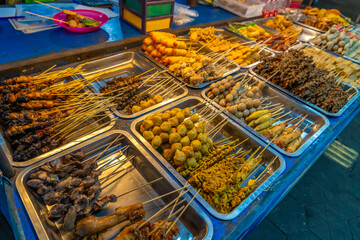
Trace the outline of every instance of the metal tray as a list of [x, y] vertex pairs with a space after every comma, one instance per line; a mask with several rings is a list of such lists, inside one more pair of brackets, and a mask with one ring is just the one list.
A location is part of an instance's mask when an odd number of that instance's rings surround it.
[[[223, 64], [228, 63], [230, 64], [225, 68], [227, 69], [223, 76], [221, 78], [206, 82], [203, 83], [196, 87], [189, 84], [183, 81], [181, 77], [178, 77], [169, 71], [167, 72], [171, 75], [190, 88], [196, 89], [200, 89], [205, 87], [209, 85], [214, 82], [218, 81], [218, 80], [231, 74], [239, 70], [240, 70], [240, 66], [232, 61], [226, 58], [224, 58], [219, 61], [219, 64]], [[201, 48], [203, 46], [202, 45], [198, 43], [193, 43], [192, 42], [191, 49], [195, 50], [200, 48], [202, 49], [198, 51], [199, 53], [204, 54], [212, 53], [214, 52], [205, 47]], [[139, 48], [139, 52], [148, 59], [154, 63], [158, 66], [165, 70], [168, 70], [168, 68], [156, 61], [152, 57], [147, 55], [140, 49]]]
[[354, 87], [348, 84], [341, 83], [339, 84], [343, 87], [344, 91], [346, 91], [350, 88], [353, 90], [349, 90], [349, 93], [352, 94], [356, 93], [341, 109], [336, 113], [332, 113], [328, 112], [313, 104], [307, 101], [302, 98], [295, 95], [289, 91], [277, 85], [270, 81], [268, 81], [263, 77], [257, 74], [252, 70], [255, 68], [251, 68], [250, 71], [251, 74], [266, 82], [272, 86], [284, 92], [294, 98], [304, 103], [318, 111], [328, 116], [333, 117], [337, 117], [341, 116], [348, 107], [359, 97], [359, 93], [357, 89]]
[[[245, 39], [239, 35], [232, 32], [226, 31], [223, 30], [225, 29], [218, 29], [220, 30], [215, 33], [223, 35], [223, 39], [228, 41], [232, 43], [233, 42], [240, 42], [241, 44], [244, 43], [249, 42], [249, 39]], [[270, 49], [266, 47], [260, 55], [263, 56], [269, 55], [271, 56], [275, 56], [275, 52]], [[252, 63], [245, 67], [238, 65], [243, 69], [248, 69], [255, 66], [260, 63], [260, 59], [259, 61]], [[205, 47], [214, 52], [214, 51], [209, 48], [205, 45]], [[204, 44], [200, 43], [200, 44], [204, 46]], [[231, 39], [232, 40], [227, 40], [229, 39]], [[228, 59], [231, 61], [233, 60]], [[221, 54], [220, 52], [219, 54]]]
[[[260, 185], [237, 207], [229, 214], [222, 214], [217, 211], [199, 195], [195, 197], [206, 210], [215, 217], [222, 220], [230, 220], [236, 217], [252, 203], [261, 193], [265, 192], [268, 186], [272, 184], [285, 169], [285, 162], [281, 155], [274, 163], [273, 167], [269, 167], [269, 172], [263, 175], [265, 176], [259, 180]], [[211, 129], [218, 123], [224, 119], [228, 119], [226, 124], [219, 133], [215, 136], [214, 141], [232, 136], [236, 138], [244, 139], [249, 138], [242, 146], [246, 149], [255, 149], [260, 146], [264, 147], [267, 145], [263, 142], [258, 140], [257, 138], [230, 119], [225, 115], [221, 113], [207, 125]], [[142, 122], [147, 116], [143, 116], [132, 122], [131, 131], [156, 157], [179, 182], [183, 185], [187, 182], [163, 157], [157, 150], [152, 147], [150, 143], [143, 138], [139, 131], [140, 126]], [[195, 106], [201, 102], [206, 103], [203, 99], [196, 97], [187, 97], [168, 106], [162, 108], [158, 111], [162, 112], [176, 107], [183, 108]], [[273, 157], [277, 155], [275, 151], [269, 146], [263, 153], [263, 160], [268, 163]], [[196, 192], [194, 188], [190, 187], [190, 192], [194, 195]], [[210, 106], [215, 112], [220, 112], [215, 107]]]
[[[242, 25], [250, 23], [254, 23], [257, 24], [267, 31], [269, 33], [272, 35], [279, 33], [281, 33], [280, 32], [274, 29], [268, 27], [264, 25], [259, 23], [255, 20], [253, 21], [238, 22], [230, 23], [235, 27], [238, 25]], [[227, 30], [237, 35], [242, 37], [242, 38], [252, 42], [256, 43], [258, 42], [249, 39], [242, 35], [240, 35], [235, 32], [233, 32], [231, 28], [227, 27], [225, 28]], [[268, 46], [265, 48], [277, 54], [283, 53], [283, 51], [278, 51], [274, 50]], [[298, 40], [296, 40], [295, 44], [287, 49], [286, 51], [291, 49], [300, 44], [302, 43]], [[266, 18], [266, 20], [272, 19], [270, 18]], [[264, 19], [260, 19], [258, 20], [262, 20]]]
[[[303, 31], [299, 34], [298, 39], [299, 40], [303, 42], [307, 42], [312, 39], [314, 39], [318, 34], [319, 36], [319, 32], [306, 27], [303, 27], [304, 26], [299, 24], [296, 22], [292, 22], [296, 25], [301, 26], [303, 29]], [[275, 18], [273, 17], [268, 17], [270, 18], [265, 18], [254, 20], [255, 23], [257, 23], [263, 27], [268, 27], [264, 24], [269, 20], [271, 20]]]
[[[306, 120], [298, 128], [303, 128], [307, 125], [314, 124], [312, 128], [307, 128], [302, 134], [303, 139], [299, 148], [293, 153], [289, 153], [285, 151], [273, 143], [269, 145], [282, 154], [291, 157], [297, 157], [301, 155], [317, 138], [321, 134], [328, 128], [330, 124], [328, 119], [326, 117], [300, 102], [291, 98], [284, 93], [283, 93], [269, 85], [267, 83], [262, 92], [261, 97], [272, 99], [269, 101], [273, 104], [280, 103], [284, 106], [284, 114], [285, 114], [291, 111], [291, 113], [281, 119], [277, 123], [282, 122], [288, 118], [295, 118], [300, 115], [305, 116], [306, 114]], [[215, 106], [220, 109], [224, 109], [224, 112], [232, 119], [238, 123], [243, 127], [259, 138], [269, 144], [269, 140], [249, 126], [244, 122], [209, 98], [207, 96], [207, 92], [209, 91], [209, 87], [201, 92], [203, 98], [211, 102]], [[239, 81], [247, 74], [242, 73], [234, 76], [235, 81]], [[248, 84], [250, 85], [257, 82], [262, 81], [255, 77]]]
[[[113, 56], [91, 62], [85, 65], [86, 70], [94, 70], [89, 73], [84, 75], [84, 77], [92, 76], [92, 75], [102, 71], [110, 70], [112, 68], [118, 68], [117, 70], [107, 74], [100, 76], [96, 82], [92, 82], [90, 89], [95, 93], [100, 93], [100, 87], [106, 86], [106, 82], [110, 80], [114, 77], [136, 76], [145, 72], [149, 71], [147, 75], [150, 75], [156, 72], [153, 65], [142, 56], [135, 51], [127, 51]], [[168, 98], [162, 102], [151, 107], [145, 109], [141, 111], [130, 115], [126, 114], [124, 110], [117, 110], [114, 106], [111, 109], [115, 115], [121, 118], [128, 119], [135, 118], [167, 104], [174, 101], [186, 96], [188, 93], [188, 89], [179, 82], [174, 80], [170, 80], [168, 84], [159, 88], [159, 91], [165, 90], [167, 86], [177, 84], [179, 87], [173, 94], [170, 98]], [[161, 73], [161, 76], [166, 77], [173, 78], [165, 73]], [[149, 82], [149, 84], [154, 83], [155, 85], [155, 81]]]
[[[119, 143], [130, 146], [124, 153], [126, 156], [135, 155], [135, 157], [123, 167], [133, 169], [127, 171], [121, 178], [117, 180], [117, 184], [113, 184], [102, 191], [101, 195], [106, 195], [112, 193], [117, 195], [128, 191], [160, 177], [164, 179], [142, 188], [141, 188], [118, 199], [116, 203], [111, 203], [96, 216], [102, 216], [113, 212], [117, 207], [145, 201], [164, 194], [180, 187], [140, 145], [129, 133], [118, 130], [112, 130], [82, 144], [36, 164], [23, 170], [16, 179], [16, 186], [39, 239], [44, 240], [66, 239], [66, 236], [61, 234], [56, 227], [51, 227], [44, 214], [47, 212], [46, 206], [40, 202], [26, 183], [30, 174], [36, 170], [40, 166], [48, 162], [58, 161], [60, 157], [72, 152], [79, 150], [83, 150], [86, 152], [96, 149], [101, 145], [103, 148], [91, 153], [87, 158], [102, 152], [107, 146], [110, 143], [120, 136], [113, 146]], [[212, 223], [209, 218], [201, 208], [193, 201], [189, 207], [181, 217], [178, 223], [181, 239], [211, 239], [213, 235], [213, 228]], [[156, 212], [166, 204], [179, 194], [175, 193], [144, 205], [147, 212], [147, 218]], [[103, 175], [114, 170], [118, 166], [115, 166], [105, 171]], [[109, 153], [114, 152], [116, 158], [120, 155], [113, 150]], [[189, 199], [190, 195], [186, 193], [185, 197]]]

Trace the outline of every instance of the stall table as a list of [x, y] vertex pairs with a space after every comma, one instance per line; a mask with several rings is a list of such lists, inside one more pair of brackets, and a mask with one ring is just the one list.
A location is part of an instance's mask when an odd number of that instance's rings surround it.
[[[20, 72], [28, 73], [41, 71], [50, 67], [55, 63], [59, 65], [65, 65], [80, 61], [112, 54], [128, 49], [140, 46], [143, 36], [131, 27], [118, 19], [111, 19], [100, 31], [81, 35], [69, 32], [61, 28], [28, 35], [14, 31], [8, 21], [0, 20], [0, 30], [2, 42], [0, 46], [0, 69], [1, 79], [15, 75], [19, 75]], [[359, 112], [360, 99], [357, 99], [342, 116], [335, 118], [328, 118], [331, 126], [313, 142], [302, 155], [297, 158], [283, 156], [286, 162], [286, 169], [278, 179], [246, 209], [234, 220], [224, 221], [214, 218], [203, 208], [211, 219], [214, 229], [214, 239], [234, 239], [243, 238], [257, 226], [260, 222], [287, 194], [298, 181], [310, 168], [327, 148]], [[7, 180], [2, 178], [0, 196], [2, 200], [0, 207], [18, 236], [28, 239], [37, 239], [36, 235], [16, 190], [13, 186], [14, 179]], [[199, 11], [200, 17], [194, 22], [180, 28], [175, 26], [174, 34], [184, 34], [192, 25], [205, 26], [204, 23], [213, 22], [209, 25], [222, 25], [230, 21], [240, 21], [244, 20], [220, 9], [207, 6], [200, 5], [195, 9]], [[114, 128], [130, 131], [131, 120], [119, 119]], [[200, 90], [189, 89], [189, 96], [200, 96]], [[182, 3], [186, 1], [176, 1]]]

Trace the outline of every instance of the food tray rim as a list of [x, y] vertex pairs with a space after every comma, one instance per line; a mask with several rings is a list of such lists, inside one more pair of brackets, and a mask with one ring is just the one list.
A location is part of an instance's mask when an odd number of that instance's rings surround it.
[[[298, 149], [294, 153], [290, 153], [285, 151], [273, 143], [270, 144], [274, 149], [280, 153], [289, 157], [297, 157], [301, 155], [330, 125], [330, 123], [327, 117], [303, 103], [302, 103], [295, 99], [292, 99], [291, 97], [275, 88], [273, 86], [266, 83], [266, 85], [270, 88], [277, 94], [291, 101], [296, 105], [297, 104], [302, 108], [306, 110], [311, 112], [324, 120], [325, 124], [317, 131]], [[241, 126], [263, 141], [269, 144], [269, 140], [242, 121], [232, 114], [225, 110], [224, 113]], [[223, 107], [216, 103], [206, 96], [206, 92], [207, 92], [209, 88], [205, 88], [201, 93], [202, 97], [207, 101], [208, 101], [213, 105], [220, 110], [224, 109]], [[246, 75], [246, 73], [240, 73], [235, 77]], [[254, 76], [257, 81], [262, 81], [256, 76]]]
[[[252, 204], [254, 200], [270, 186], [284, 171], [286, 167], [286, 163], [283, 157], [276, 152], [270, 145], [267, 149], [273, 155], [278, 157], [280, 164], [279, 168], [270, 176], [251, 194], [240, 204], [233, 211], [228, 214], [222, 214], [216, 211], [203, 197], [198, 194], [195, 198], [211, 215], [218, 219], [223, 220], [231, 220], [235, 218], [241, 214], [246, 208]], [[162, 157], [160, 153], [149, 144], [141, 135], [136, 129], [136, 125], [140, 122], [144, 120], [147, 116], [143, 116], [133, 121], [131, 125], [131, 131], [137, 138], [155, 157], [171, 174], [175, 178], [179, 181], [182, 187], [187, 181]], [[218, 114], [223, 118], [227, 118], [228, 122], [249, 138], [250, 138], [260, 146], [264, 147], [267, 145], [262, 141], [261, 141], [251, 133], [243, 128], [232, 120], [222, 113]], [[158, 111], [164, 111], [171, 108], [175, 107], [180, 104], [189, 100], [196, 100], [200, 102], [207, 102], [200, 97], [190, 96], [179, 101], [172, 103], [172, 104], [162, 108]], [[189, 187], [190, 192], [193, 196], [198, 192], [190, 185]], [[217, 108], [212, 105], [211, 106], [214, 110], [219, 111]]]
[[[73, 147], [60, 152], [57, 154], [44, 159], [32, 165], [25, 168], [20, 172], [15, 181], [15, 185], [19, 195], [37, 235], [40, 239], [44, 239], [50, 240], [44, 228], [45, 227], [41, 222], [40, 217], [37, 213], [34, 206], [29, 197], [29, 193], [26, 190], [24, 181], [27, 174], [34, 169], [48, 162], [55, 160], [60, 157], [75, 151], [79, 149], [109, 136], [113, 134], [121, 134], [127, 138], [133, 145], [150, 163], [169, 183], [172, 187], [176, 188], [180, 187], [178, 183], [173, 179], [170, 176], [166, 171], [139, 143], [131, 134], [123, 130], [114, 129], [103, 133], [95, 137], [81, 143]], [[214, 230], [212, 222], [209, 217], [201, 208], [197, 203], [191, 202], [190, 206], [194, 209], [199, 216], [203, 219], [208, 228], [206, 234], [203, 240], [211, 240], [213, 236], [213, 232]], [[183, 195], [188, 199], [190, 199], [190, 193]]]

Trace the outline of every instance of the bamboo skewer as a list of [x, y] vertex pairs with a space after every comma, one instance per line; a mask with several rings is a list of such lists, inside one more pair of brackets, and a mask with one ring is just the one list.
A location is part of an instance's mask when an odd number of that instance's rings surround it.
[[151, 185], [151, 184], [161, 180], [163, 179], [163, 177], [159, 177], [161, 178], [158, 178], [152, 181], [145, 184], [143, 184], [133, 189], [121, 194], [116, 197], [119, 198], [130, 193], [135, 191], [146, 186]]
[[31, 12], [25, 11], [26, 13], [38, 16], [44, 18], [49, 19], [55, 21], [56, 21], [67, 24], [69, 23], [61, 20], [60, 20], [52, 18], [37, 14]]

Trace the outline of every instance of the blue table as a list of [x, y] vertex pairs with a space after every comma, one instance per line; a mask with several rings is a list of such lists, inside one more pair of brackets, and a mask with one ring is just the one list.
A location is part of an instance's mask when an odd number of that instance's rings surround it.
[[[335, 118], [330, 118], [330, 126], [299, 158], [294, 158], [284, 157], [287, 165], [286, 169], [276, 182], [267, 189], [266, 193], [260, 196], [240, 215], [236, 218], [230, 221], [221, 221], [209, 215], [214, 226], [214, 239], [235, 239], [246, 236], [288, 193], [297, 182], [316, 161], [317, 159], [359, 112], [360, 99], [357, 99], [341, 117]], [[130, 37], [140, 36], [141, 33], [118, 19], [111, 19], [100, 31], [92, 33], [81, 35], [69, 32], [61, 28], [28, 35], [15, 31], [7, 20], [0, 20], [0, 63], [5, 63], [72, 49], [93, 45], [104, 42], [111, 42], [120, 40]], [[3, 196], [6, 188], [6, 195], [13, 195], [14, 199], [8, 197], [9, 207], [0, 202], [0, 208], [13, 226], [20, 234], [22, 228], [25, 233], [27, 239], [36, 239], [34, 232], [15, 189], [9, 189], [9, 182], [5, 180], [0, 182], [0, 197]], [[186, 26], [232, 18], [235, 16], [221, 9], [200, 5], [195, 9], [199, 11], [200, 17], [194, 22], [187, 24]], [[14, 218], [11, 213], [18, 212], [19, 218]], [[176, 1], [184, 4], [186, 0], [178, 0]], [[21, 218], [21, 224], [17, 221]], [[174, 26], [175, 29], [180, 27]]]

